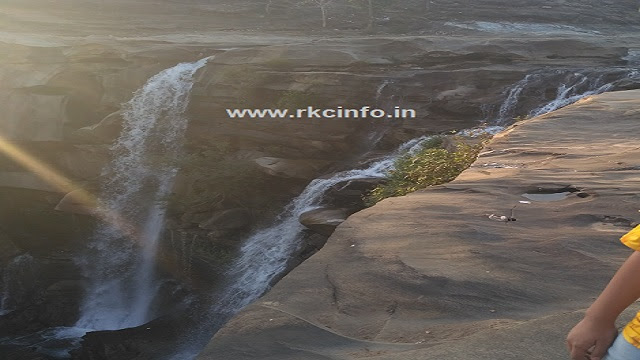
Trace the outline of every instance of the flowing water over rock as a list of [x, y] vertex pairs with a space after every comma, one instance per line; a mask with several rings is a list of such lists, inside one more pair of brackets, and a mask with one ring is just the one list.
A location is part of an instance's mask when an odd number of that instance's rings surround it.
[[382, 178], [387, 176], [388, 171], [392, 169], [397, 158], [403, 155], [413, 153], [421, 148], [421, 144], [430, 137], [422, 137], [410, 141], [399, 147], [395, 152], [381, 160], [373, 163], [364, 169], [357, 169], [340, 172], [326, 179], [316, 179], [311, 182], [298, 197], [291, 201], [279, 216], [274, 225], [257, 232], [247, 240], [241, 250], [241, 254], [231, 267], [228, 274], [231, 285], [225, 289], [221, 297], [217, 300], [216, 313], [233, 314], [263, 294], [271, 286], [271, 281], [285, 270], [291, 254], [297, 249], [301, 233], [305, 228], [299, 221], [299, 217], [303, 213], [320, 207], [324, 193], [336, 184], [351, 180], [367, 178]]
[[519, 34], [552, 35], [597, 35], [601, 33], [595, 30], [591, 30], [574, 26], [564, 25], [534, 23], [500, 22], [475, 21], [470, 23], [450, 22], [446, 22], [445, 25], [466, 29], [475, 30], [486, 32], [501, 34]]
[[[585, 71], [557, 70], [553, 71], [543, 70], [526, 75], [523, 79], [516, 83], [506, 91], [506, 99], [499, 108], [496, 120], [492, 121], [492, 125], [504, 126], [509, 124], [517, 117], [532, 117], [539, 116], [571, 104], [587, 96], [603, 93], [614, 88], [617, 82], [625, 80], [640, 80], [640, 74], [637, 70], [621, 69], [615, 70]], [[548, 84], [557, 84], [554, 98], [524, 113], [522, 107], [523, 99], [544, 96], [543, 90], [549, 88]]]
[[167, 199], [173, 185], [187, 121], [184, 115], [187, 106], [195, 72], [207, 63], [209, 57], [193, 63], [182, 63], [158, 73], [145, 84], [124, 107], [124, 123], [121, 135], [112, 147], [113, 161], [102, 171], [103, 180], [100, 193], [101, 207], [109, 220], [100, 225], [91, 240], [88, 251], [79, 262], [91, 283], [81, 309], [81, 317], [75, 326], [89, 329], [110, 330], [136, 326], [150, 320], [149, 308], [157, 291], [154, 270], [158, 239], [162, 231]]

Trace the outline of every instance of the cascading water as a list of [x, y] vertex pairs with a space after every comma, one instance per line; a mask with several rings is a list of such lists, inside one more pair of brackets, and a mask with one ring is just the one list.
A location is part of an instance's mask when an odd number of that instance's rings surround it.
[[501, 105], [498, 113], [498, 117], [499, 121], [504, 121], [511, 115], [517, 104], [521, 93], [528, 84], [530, 79], [534, 75], [530, 74], [527, 74], [524, 79], [519, 81], [511, 87], [505, 100]]
[[[628, 79], [640, 80], [638, 70], [620, 69], [597, 70], [583, 71], [555, 70], [555, 71], [542, 70], [529, 74], [509, 88], [505, 100], [500, 107], [495, 120], [490, 122], [492, 125], [505, 126], [512, 122], [514, 118], [522, 108], [523, 98], [530, 98], [537, 103], [544, 103], [523, 114], [529, 117], [539, 116], [571, 104], [587, 96], [599, 94], [614, 88], [617, 82]], [[555, 97], [551, 100], [544, 100], [545, 94], [541, 94], [542, 89], [549, 89], [549, 84], [558, 84], [555, 88]]]
[[166, 201], [172, 187], [177, 170], [177, 163], [187, 124], [184, 114], [187, 106], [195, 72], [207, 63], [209, 57], [192, 63], [182, 63], [161, 72], [149, 79], [145, 84], [124, 107], [123, 117], [124, 121], [121, 135], [112, 147], [113, 160], [102, 172], [100, 209], [110, 221], [104, 221], [95, 232], [87, 252], [79, 262], [85, 274], [91, 282], [81, 309], [81, 316], [77, 323], [77, 327], [89, 329], [112, 330], [140, 325], [149, 320], [149, 307], [155, 296], [157, 286], [154, 271], [158, 239], [162, 233]]
[[[555, 99], [547, 104], [531, 111], [528, 116], [533, 117], [548, 113], [555, 110], [573, 103], [587, 96], [603, 93], [613, 87], [613, 83], [606, 83], [602, 84], [602, 78], [600, 77], [593, 80], [589, 85], [590, 80], [587, 76], [580, 74], [576, 74], [575, 81], [571, 84], [561, 84], [557, 90], [557, 95]], [[587, 87], [591, 90], [580, 91], [581, 86], [583, 86], [588, 83]]]
[[364, 169], [357, 169], [340, 172], [327, 179], [315, 179], [307, 186], [301, 194], [289, 203], [273, 225], [255, 233], [246, 240], [239, 257], [232, 265], [228, 274], [231, 280], [230, 284], [217, 301], [214, 313], [232, 315], [267, 291], [273, 279], [285, 270], [291, 254], [297, 249], [302, 232], [305, 228], [299, 221], [299, 216], [303, 213], [319, 207], [326, 191], [338, 183], [356, 179], [386, 177], [389, 170], [393, 168], [396, 159], [400, 156], [412, 153], [420, 149], [422, 144], [429, 137], [422, 137], [405, 143], [390, 155], [381, 160], [375, 162]]

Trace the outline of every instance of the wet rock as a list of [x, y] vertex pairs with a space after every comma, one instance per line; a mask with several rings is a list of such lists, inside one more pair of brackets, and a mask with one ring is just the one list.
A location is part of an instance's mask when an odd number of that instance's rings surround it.
[[126, 360], [133, 360], [160, 359], [175, 352], [179, 345], [180, 336], [184, 336], [188, 330], [188, 325], [194, 326], [188, 314], [177, 310], [174, 314], [157, 319], [137, 327], [119, 330], [89, 332], [83, 337], [80, 349], [72, 351], [71, 358], [75, 360], [84, 360], [88, 359], [97, 360], [117, 359]]
[[35, 349], [16, 345], [0, 345], [0, 358], [8, 360], [54, 360], [54, 358], [37, 352]]
[[235, 209], [230, 209], [214, 213], [206, 220], [200, 223], [199, 227], [203, 229], [214, 230], [234, 230], [246, 228], [251, 222], [250, 215], [246, 209], [237, 208]]
[[0, 186], [10, 188], [33, 190], [51, 192], [57, 192], [59, 190], [41, 178], [30, 172], [9, 171], [0, 172]]
[[83, 215], [94, 215], [97, 208], [97, 201], [95, 198], [87, 196], [87, 191], [83, 189], [78, 189], [66, 194], [55, 207], [54, 210], [64, 212]]
[[305, 179], [312, 179], [316, 177], [321, 170], [329, 164], [329, 161], [309, 159], [288, 159], [272, 157], [263, 157], [254, 160], [261, 170], [270, 175], [279, 177]]
[[11, 240], [9, 236], [7, 235], [0, 228], [0, 268], [4, 268], [4, 265], [13, 258], [21, 252], [16, 246]]
[[382, 178], [365, 178], [361, 179], [355, 179], [338, 183], [330, 188], [325, 194], [325, 201], [333, 207], [344, 208], [350, 209], [354, 212], [364, 208], [365, 206], [363, 199], [364, 196], [378, 185], [385, 182], [386, 180]]
[[94, 181], [100, 176], [103, 168], [109, 160], [109, 150], [107, 145], [75, 145], [65, 150], [57, 152], [56, 163], [59, 169], [63, 170], [66, 175], [74, 179]]
[[[32, 257], [27, 254], [19, 255], [24, 258], [20, 263], [10, 264], [4, 271], [11, 271], [10, 277], [8, 305], [10, 312], [0, 318], [0, 336], [12, 336], [33, 333], [50, 327], [71, 326], [76, 322], [83, 292], [86, 284], [78, 278], [79, 272], [71, 260], [62, 256], [45, 258]], [[15, 267], [20, 264], [20, 268]]]
[[338, 209], [332, 209], [320, 208], [322, 209], [311, 210], [300, 215], [299, 219], [300, 223], [313, 231], [323, 235], [328, 236], [332, 234], [336, 227], [346, 220], [350, 213], [347, 209], [342, 208]]
[[117, 111], [109, 115], [96, 124], [80, 128], [71, 133], [69, 139], [73, 142], [77, 143], [100, 144], [111, 144], [119, 135], [122, 128], [122, 124], [123, 120], [121, 111]]

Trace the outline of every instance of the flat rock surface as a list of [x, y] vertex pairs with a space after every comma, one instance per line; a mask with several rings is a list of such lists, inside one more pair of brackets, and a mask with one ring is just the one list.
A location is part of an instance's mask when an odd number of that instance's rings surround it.
[[[640, 130], [640, 90], [595, 95], [556, 112], [518, 123], [492, 139], [476, 162], [453, 182], [401, 197], [384, 200], [375, 206], [355, 214], [339, 226], [324, 248], [281, 280], [266, 296], [241, 312], [217, 334], [198, 359], [253, 359], [422, 359], [567, 359], [564, 339], [568, 330], [575, 324], [630, 251], [617, 240], [640, 219], [637, 190], [640, 186], [640, 146], [636, 140]], [[502, 216], [512, 216], [518, 221], [504, 222], [491, 219]], [[525, 197], [527, 193], [541, 196]]]

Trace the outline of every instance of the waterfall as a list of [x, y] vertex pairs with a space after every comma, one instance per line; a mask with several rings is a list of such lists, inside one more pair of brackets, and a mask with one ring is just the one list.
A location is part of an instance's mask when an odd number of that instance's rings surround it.
[[498, 117], [498, 122], [503, 122], [507, 120], [509, 115], [512, 114], [518, 102], [520, 95], [523, 90], [528, 84], [532, 74], [527, 74], [525, 78], [519, 81], [511, 87], [505, 100], [501, 105], [499, 110]]
[[[568, 84], [562, 83], [558, 88], [556, 98], [545, 105], [531, 111], [528, 116], [531, 117], [542, 115], [573, 103], [587, 96], [603, 93], [613, 87], [613, 83], [602, 83], [602, 77], [599, 77], [592, 81], [585, 75], [577, 73], [574, 76]], [[580, 88], [586, 84], [589, 90], [581, 91]]]
[[78, 261], [90, 283], [81, 308], [81, 315], [76, 327], [91, 329], [110, 330], [136, 326], [150, 320], [149, 307], [155, 296], [157, 286], [154, 269], [159, 237], [162, 233], [167, 197], [170, 193], [178, 169], [177, 164], [187, 124], [184, 114], [188, 104], [195, 72], [207, 63], [209, 57], [192, 63], [182, 63], [161, 72], [149, 79], [143, 87], [135, 92], [133, 98], [123, 106], [123, 128], [120, 136], [111, 148], [113, 158], [110, 164], [103, 169], [100, 193], [100, 210], [111, 219], [100, 224], [91, 239], [86, 254]]
[[7, 265], [3, 272], [2, 279], [2, 291], [0, 299], [0, 315], [4, 315], [14, 310], [16, 306], [26, 301], [29, 295], [35, 287], [36, 275], [34, 258], [28, 254], [22, 254], [12, 259]]
[[214, 313], [231, 316], [266, 292], [269, 288], [272, 280], [285, 271], [291, 255], [298, 247], [300, 238], [305, 227], [299, 223], [299, 216], [303, 213], [319, 207], [326, 191], [336, 184], [346, 181], [365, 178], [381, 178], [387, 176], [388, 171], [392, 169], [397, 158], [406, 154], [412, 154], [421, 149], [422, 143], [430, 138], [425, 136], [408, 142], [404, 144], [391, 154], [382, 159], [371, 164], [367, 168], [350, 170], [337, 173], [326, 179], [315, 179], [304, 189], [302, 193], [288, 204], [273, 225], [269, 227], [256, 232], [245, 241], [239, 257], [232, 265], [228, 273], [230, 284], [217, 300]]
[[553, 71], [543, 70], [526, 75], [523, 79], [517, 82], [506, 91], [507, 95], [500, 107], [497, 116], [491, 125], [504, 126], [512, 122], [517, 113], [517, 109], [523, 98], [534, 98], [544, 97], [544, 93], [540, 95], [541, 89], [548, 89], [550, 84], [557, 84], [554, 98], [550, 100], [536, 101], [539, 103], [543, 101], [543, 105], [534, 108], [527, 113], [527, 117], [539, 116], [571, 104], [587, 96], [599, 94], [613, 89], [618, 81], [627, 79], [640, 80], [640, 76], [637, 70], [619, 69], [599, 71], [595, 70], [589, 71], [579, 71], [557, 70]]

